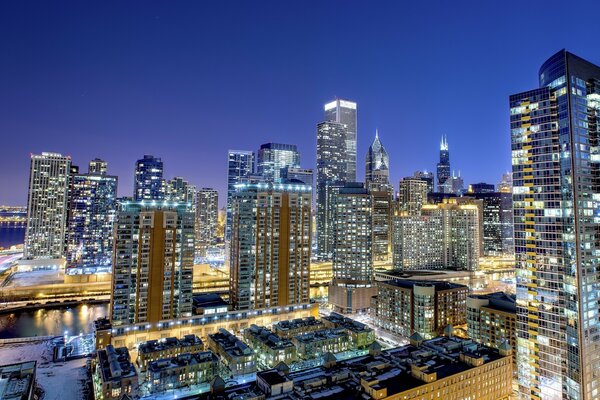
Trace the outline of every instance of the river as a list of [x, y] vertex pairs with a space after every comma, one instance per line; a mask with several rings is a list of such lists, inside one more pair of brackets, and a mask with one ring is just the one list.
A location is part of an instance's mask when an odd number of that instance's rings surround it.
[[82, 304], [77, 306], [61, 308], [31, 310], [16, 312], [8, 314], [0, 314], [0, 339], [35, 336], [63, 335], [66, 330], [69, 335], [92, 333], [93, 329], [93, 323], [97, 318], [107, 316], [108, 304], [100, 304], [90, 305]]

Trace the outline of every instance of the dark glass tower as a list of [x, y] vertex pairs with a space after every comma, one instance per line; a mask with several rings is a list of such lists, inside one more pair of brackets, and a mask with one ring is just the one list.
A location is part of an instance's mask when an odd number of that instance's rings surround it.
[[367, 152], [365, 163], [365, 182], [368, 188], [371, 183], [389, 184], [389, 157], [378, 136], [378, 131], [376, 131], [376, 135], [374, 140]]
[[257, 174], [261, 175], [267, 182], [277, 182], [281, 177], [282, 169], [289, 167], [293, 167], [298, 168], [300, 164], [300, 155], [297, 149], [297, 146], [292, 144], [270, 143], [261, 144], [257, 154]]
[[510, 96], [510, 117], [512, 157], [515, 249], [517, 262], [517, 356], [520, 394], [523, 398], [592, 400], [600, 398], [600, 342], [599, 297], [600, 216], [600, 156], [598, 119], [600, 108], [600, 68], [562, 49], [546, 61], [539, 70], [539, 88]]
[[144, 155], [144, 157], [136, 162], [134, 188], [134, 196], [135, 200], [164, 200], [166, 193], [166, 186], [163, 177], [163, 163], [161, 159], [150, 155]]
[[238, 150], [228, 150], [228, 181], [227, 202], [226, 217], [225, 238], [228, 242], [231, 238], [232, 214], [232, 198], [236, 191], [236, 185], [254, 172], [254, 154], [252, 151]]
[[447, 181], [451, 176], [449, 151], [447, 139], [444, 135], [440, 144], [440, 160], [437, 166], [438, 192], [442, 193], [451, 191], [452, 189], [451, 184], [449, 189], [444, 186], [447, 182]]

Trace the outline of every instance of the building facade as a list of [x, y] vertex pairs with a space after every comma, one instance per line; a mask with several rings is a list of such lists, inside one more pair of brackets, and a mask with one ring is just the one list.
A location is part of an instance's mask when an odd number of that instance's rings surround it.
[[187, 204], [162, 202], [158, 205], [149, 205], [143, 202], [125, 202], [120, 205], [115, 226], [115, 246], [113, 260], [112, 293], [110, 307], [111, 321], [114, 326], [141, 323], [155, 323], [161, 320], [192, 316], [192, 275], [194, 255], [194, 215]]
[[232, 198], [236, 191], [236, 185], [242, 182], [245, 178], [254, 173], [254, 154], [252, 151], [238, 150], [228, 150], [228, 184], [227, 195], [226, 214], [225, 237], [226, 242], [231, 240], [231, 222]]
[[300, 164], [300, 155], [296, 145], [291, 144], [271, 143], [266, 143], [261, 145], [257, 153], [257, 174], [262, 176], [267, 182], [276, 182], [282, 177], [281, 172], [285, 167], [299, 168]]
[[391, 254], [390, 248], [391, 244], [392, 231], [391, 220], [394, 209], [393, 190], [392, 185], [385, 184], [371, 183], [369, 191], [372, 197], [372, 229], [373, 243], [372, 252], [374, 261], [388, 261]]
[[196, 245], [202, 255], [207, 246], [215, 244], [217, 239], [218, 217], [219, 210], [218, 205], [218, 193], [215, 189], [209, 188], [202, 188], [197, 191], [196, 204]]
[[97, 159], [91, 161], [87, 173], [71, 173], [70, 180], [67, 227], [67, 264], [87, 267], [96, 266], [112, 266], [114, 224], [116, 216], [117, 204], [117, 194], [118, 176], [107, 175], [107, 163], [101, 160]]
[[447, 138], [443, 136], [440, 144], [440, 148], [439, 161], [437, 165], [437, 191], [440, 193], [449, 193], [451, 190], [451, 183], [449, 183], [451, 176], [450, 158], [448, 145]]
[[466, 323], [466, 304], [469, 290], [467, 286], [438, 281], [408, 280], [392, 280], [377, 283], [377, 295], [373, 299], [371, 312], [376, 326], [408, 338], [416, 332], [423, 338], [428, 339], [436, 337], [449, 325], [461, 325]]
[[165, 181], [163, 178], [163, 164], [162, 159], [151, 155], [144, 155], [143, 158], [136, 161], [134, 180], [134, 198], [136, 201], [147, 200], [165, 200], [167, 190]]
[[309, 274], [311, 243], [311, 187], [295, 183], [259, 183], [240, 184], [232, 200], [232, 235], [230, 259], [230, 303], [234, 309], [244, 310], [303, 303], [309, 302]]
[[343, 185], [347, 178], [347, 167], [346, 144], [345, 140], [346, 136], [346, 129], [344, 124], [335, 122], [323, 122], [317, 125], [317, 173], [316, 186], [317, 198], [316, 202], [317, 212], [317, 257], [321, 260], [331, 260], [332, 255], [331, 242], [331, 222], [329, 198], [330, 188], [335, 185]]
[[427, 197], [429, 190], [427, 181], [423, 179], [410, 177], [406, 177], [399, 181], [398, 200], [398, 208], [401, 215], [420, 215], [422, 207], [427, 204]]
[[65, 256], [65, 245], [69, 184], [69, 177], [71, 166], [71, 161], [70, 157], [55, 153], [47, 153], [38, 154], [32, 154], [31, 159], [28, 198], [27, 225], [24, 247], [24, 259], [58, 259]]
[[372, 221], [373, 197], [362, 183], [347, 183], [332, 196], [332, 220], [333, 278], [329, 291], [329, 301], [337, 311], [352, 313], [370, 308], [370, 296], [374, 293], [373, 280], [373, 242]]
[[357, 177], [356, 173], [357, 169], [356, 165], [357, 161], [357, 103], [350, 101], [341, 99], [337, 99], [324, 105], [324, 121], [335, 122], [343, 125], [344, 129], [345, 155], [345, 166], [344, 171], [346, 172], [344, 181], [349, 182], [355, 182]]
[[599, 186], [597, 178], [599, 171], [597, 151], [600, 104], [600, 67], [562, 49], [544, 62], [539, 71], [539, 88], [509, 96], [512, 157], [515, 250], [517, 262], [517, 351], [520, 393], [524, 398], [589, 400], [600, 397], [600, 346], [598, 302], [600, 297], [597, 270], [599, 246], [598, 238]]

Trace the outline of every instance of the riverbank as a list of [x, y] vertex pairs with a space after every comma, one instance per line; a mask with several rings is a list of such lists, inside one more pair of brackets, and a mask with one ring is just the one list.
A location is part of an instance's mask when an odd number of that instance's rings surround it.
[[31, 302], [25, 303], [26, 302], [6, 303], [0, 307], [0, 315], [11, 314], [16, 312], [33, 311], [40, 309], [59, 309], [67, 307], [75, 307], [81, 305], [91, 305], [108, 304], [110, 299], [108, 298], [97, 299], [90, 298], [80, 299], [72, 300], [40, 302], [36, 303]]

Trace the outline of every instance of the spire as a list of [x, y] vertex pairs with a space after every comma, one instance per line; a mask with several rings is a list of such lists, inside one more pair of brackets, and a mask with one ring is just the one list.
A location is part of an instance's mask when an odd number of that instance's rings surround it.
[[445, 151], [443, 150], [448, 150], [448, 146], [447, 137], [444, 133], [444, 135], [442, 135], [442, 138], [440, 146], [440, 150]]
[[378, 139], [378, 130], [376, 127], [376, 139]]

